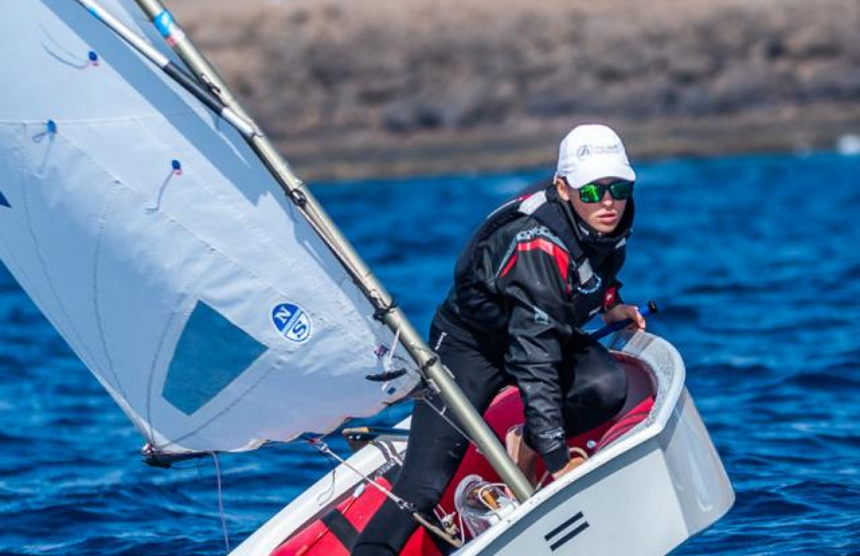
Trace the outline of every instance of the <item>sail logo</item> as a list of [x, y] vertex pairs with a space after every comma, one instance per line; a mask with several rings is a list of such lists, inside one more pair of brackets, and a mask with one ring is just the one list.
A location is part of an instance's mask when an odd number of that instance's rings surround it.
[[310, 338], [312, 330], [311, 322], [308, 314], [300, 307], [294, 304], [288, 303], [284, 303], [275, 307], [272, 312], [272, 319], [273, 323], [277, 329], [286, 339], [296, 343], [304, 343]]

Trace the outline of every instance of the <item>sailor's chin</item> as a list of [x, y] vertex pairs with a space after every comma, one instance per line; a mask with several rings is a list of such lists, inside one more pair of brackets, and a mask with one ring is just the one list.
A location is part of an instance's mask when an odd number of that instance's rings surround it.
[[619, 220], [617, 218], [612, 220], [602, 219], [592, 224], [593, 228], [599, 232], [604, 233], [609, 233], [613, 232], [617, 228]]

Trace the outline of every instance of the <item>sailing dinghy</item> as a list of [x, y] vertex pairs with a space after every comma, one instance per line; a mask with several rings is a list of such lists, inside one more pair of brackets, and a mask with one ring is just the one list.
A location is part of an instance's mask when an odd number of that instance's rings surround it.
[[[568, 441], [571, 448], [585, 451], [590, 457], [583, 465], [543, 489], [512, 511], [501, 512], [496, 523], [471, 541], [467, 527], [458, 527], [462, 539], [470, 542], [454, 553], [458, 556], [519, 556], [525, 554], [611, 556], [662, 556], [721, 518], [735, 502], [732, 487], [684, 382], [686, 369], [678, 352], [665, 340], [644, 332], [616, 334], [610, 347], [627, 372], [631, 384], [626, 405], [613, 420]], [[406, 439], [384, 435], [355, 453], [349, 460], [321, 479], [232, 552], [230, 556], [348, 556], [350, 544], [383, 501], [383, 495], [367, 483], [367, 477], [387, 487], [405, 457]], [[440, 513], [451, 512], [454, 522], [460, 522], [454, 498], [458, 486], [475, 473], [492, 483], [499, 478], [475, 447], [471, 447], [440, 504]], [[512, 388], [501, 393], [484, 416], [501, 438], [511, 425], [524, 422], [519, 392]], [[409, 540], [401, 556], [432, 556], [442, 554], [439, 542], [425, 529], [419, 529]], [[408, 428], [408, 419], [396, 427]]]
[[[468, 540], [458, 554], [663, 554], [720, 518], [733, 503], [732, 488], [685, 387], [683, 361], [667, 342], [646, 333], [617, 335], [612, 347], [631, 375], [631, 402], [616, 419], [570, 442], [591, 456], [585, 464], [561, 480], [535, 490], [506, 455], [497, 435], [522, 418], [517, 391], [504, 391], [485, 416], [477, 415], [440, 363], [314, 199], [159, 0], [15, 0], [0, 23], [0, 57], [6, 77], [0, 87], [0, 260], [141, 432], [148, 462], [158, 465], [210, 453], [252, 450], [268, 442], [329, 434], [351, 418], [371, 415], [407, 396], [420, 382], [438, 393], [474, 444], [452, 489], [468, 475], [505, 483], [510, 492], [505, 510], [483, 531], [449, 528], [448, 540]], [[349, 541], [379, 505], [406, 449], [402, 437], [376, 438], [235, 549], [234, 555], [348, 554]], [[411, 542], [408, 554], [436, 554], [438, 539], [422, 527]], [[449, 527], [457, 517], [453, 491], [442, 500]]]

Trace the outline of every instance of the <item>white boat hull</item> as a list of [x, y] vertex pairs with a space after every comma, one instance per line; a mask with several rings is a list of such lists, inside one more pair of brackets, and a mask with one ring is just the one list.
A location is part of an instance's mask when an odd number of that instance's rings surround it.
[[525, 515], [513, 515], [508, 526], [489, 531], [458, 552], [457, 556], [521, 555], [658, 556], [666, 554], [722, 517], [734, 503], [734, 493], [689, 394], [685, 390], [675, 409], [668, 427], [659, 435], [622, 453], [597, 468], [583, 470], [583, 474], [559, 488], [542, 492], [519, 509]]
[[[592, 556], [659, 556], [667, 553], [720, 519], [734, 504], [734, 491], [700, 416], [684, 385], [685, 371], [681, 357], [669, 343], [653, 335], [641, 332], [617, 334], [610, 346], [627, 367], [639, 370], [633, 389], [650, 389], [655, 396], [654, 407], [646, 420], [601, 450], [571, 473], [537, 492], [531, 499], [517, 508], [513, 513], [456, 552], [457, 556], [587, 555]], [[358, 474], [343, 466], [320, 480], [237, 548], [231, 556], [269, 556], [282, 542], [347, 496], [363, 482]], [[406, 442], [390, 440], [364, 448], [347, 460], [350, 466], [370, 476], [388, 462], [401, 459]], [[408, 420], [397, 427], [408, 427]]]

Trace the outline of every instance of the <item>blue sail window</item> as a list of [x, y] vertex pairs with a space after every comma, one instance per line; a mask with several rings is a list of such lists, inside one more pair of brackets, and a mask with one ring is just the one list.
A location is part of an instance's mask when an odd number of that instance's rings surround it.
[[256, 359], [266, 351], [266, 347], [257, 341], [207, 304], [198, 301], [180, 338], [168, 372], [162, 395], [169, 403], [187, 415], [191, 415], [208, 403], [253, 364]]

